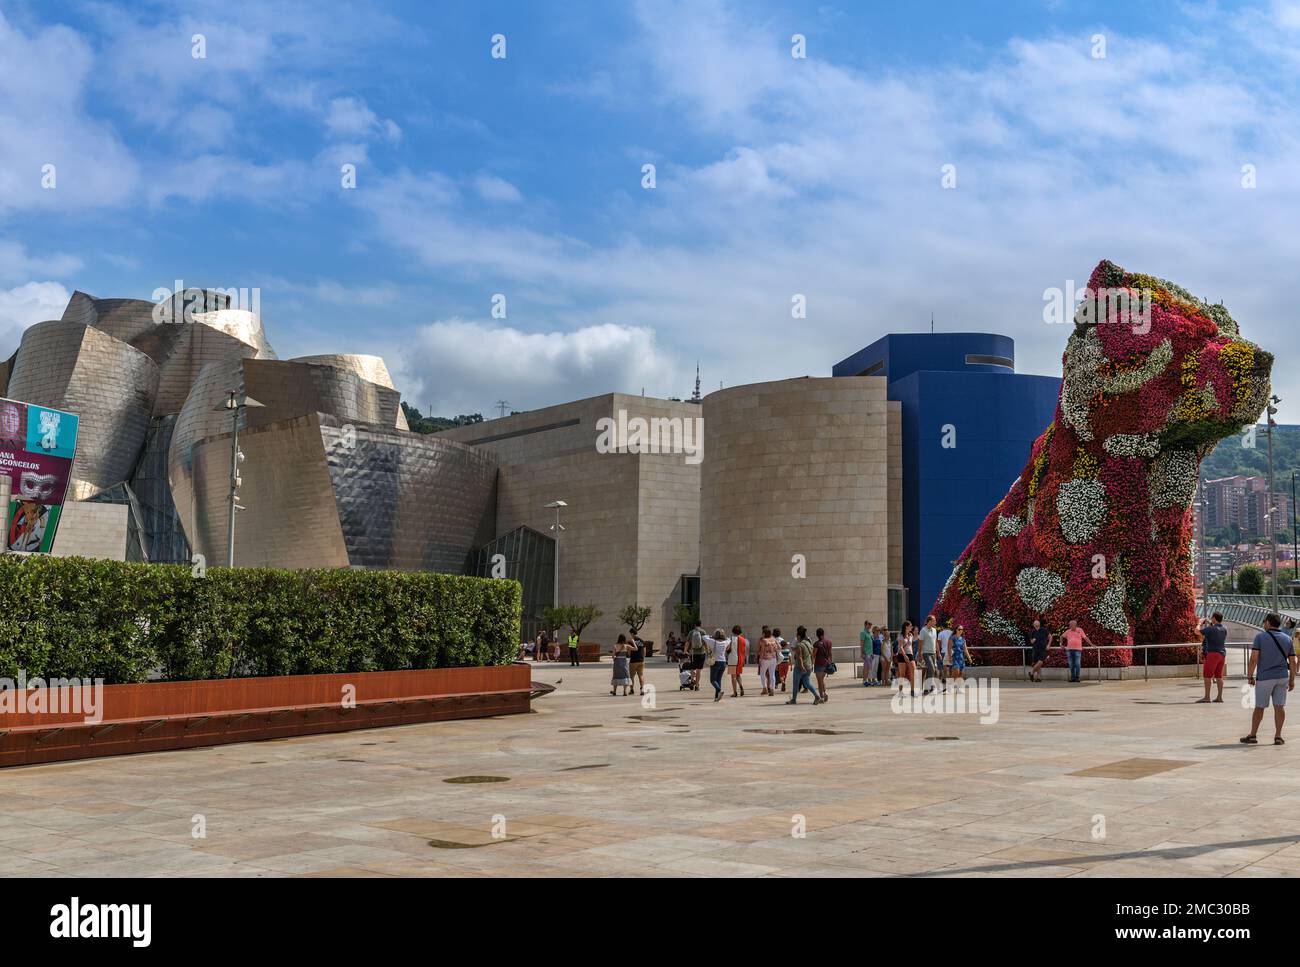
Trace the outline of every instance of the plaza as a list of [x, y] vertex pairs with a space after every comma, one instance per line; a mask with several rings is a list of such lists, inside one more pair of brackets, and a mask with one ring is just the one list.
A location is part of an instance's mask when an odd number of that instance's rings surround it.
[[675, 667], [655, 658], [647, 664], [653, 709], [637, 697], [609, 696], [609, 662], [578, 667], [534, 665], [533, 680], [557, 686], [525, 715], [359, 731], [6, 770], [0, 841], [12, 847], [4, 869], [8, 876], [350, 876], [639, 876], [1268, 877], [1300, 875], [1300, 834], [1281, 821], [1300, 803], [1300, 776], [1288, 747], [1239, 745], [1249, 717], [1240, 702], [1240, 675], [1230, 677], [1224, 705], [1193, 705], [1202, 687], [1196, 679], [1038, 684], [1002, 681], [997, 724], [980, 725], [980, 715], [893, 714], [888, 688], [863, 688], [844, 671], [830, 680], [829, 704], [785, 706], [786, 693], [761, 698], [751, 670], [749, 696], [713, 703], [710, 692], [677, 692]]

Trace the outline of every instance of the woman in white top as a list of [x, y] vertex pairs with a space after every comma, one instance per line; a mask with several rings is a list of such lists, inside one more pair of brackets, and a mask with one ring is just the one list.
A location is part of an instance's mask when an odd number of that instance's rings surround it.
[[715, 690], [715, 702], [720, 700], [722, 696], [722, 684], [727, 666], [727, 657], [732, 648], [732, 641], [720, 627], [706, 642], [712, 651], [712, 663], [710, 673], [710, 682]]
[[908, 620], [903, 622], [897, 641], [896, 651], [900, 689], [904, 687], [903, 682], [909, 687], [913, 684], [916, 669], [914, 648], [916, 639], [913, 630], [913, 623]]

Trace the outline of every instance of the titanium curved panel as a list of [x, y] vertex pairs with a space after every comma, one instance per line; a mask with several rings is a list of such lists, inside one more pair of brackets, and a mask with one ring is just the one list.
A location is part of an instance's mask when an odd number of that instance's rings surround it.
[[[247, 509], [237, 512], [235, 543], [236, 566], [317, 567], [344, 567], [349, 564], [326, 464], [318, 417], [313, 414], [240, 432], [239, 445], [246, 458], [241, 467], [240, 504]], [[191, 450], [195, 500], [192, 507], [177, 505], [194, 550], [204, 555], [209, 564], [226, 564], [230, 439], [229, 432], [199, 442]]]
[[[239, 359], [210, 362], [203, 367], [176, 419], [168, 449], [167, 470], [172, 499], [186, 536], [195, 551], [205, 553], [195, 536], [200, 529], [194, 489], [194, 451], [197, 444], [230, 429], [231, 418], [228, 412], [218, 412], [215, 408], [227, 398], [230, 390], [243, 391], [243, 361]], [[229, 479], [229, 456], [227, 451], [224, 478]]]
[[294, 357], [291, 362], [328, 366], [352, 372], [363, 379], [390, 389], [395, 387], [382, 357], [374, 355], [356, 354], [323, 354], [310, 356]]
[[99, 491], [128, 480], [146, 436], [158, 385], [158, 366], [146, 355], [100, 330], [69, 321], [57, 320], [35, 324], [25, 332], [13, 365], [8, 391], [14, 398], [79, 414], [79, 439], [68, 493], [69, 499], [84, 500]]
[[447, 440], [376, 427], [357, 427], [353, 433], [344, 433], [338, 421], [322, 415], [320, 431], [348, 559], [353, 566], [462, 572], [469, 553], [490, 536], [495, 499], [497, 459], [485, 450]]
[[[178, 413], [202, 367], [211, 361], [248, 357], [274, 359], [275, 354], [266, 337], [260, 317], [251, 311], [229, 308], [230, 294], [211, 290], [188, 289], [168, 300], [162, 311], [157, 303], [136, 299], [98, 299], [80, 291], [73, 293], [62, 319], [90, 326], [121, 340], [151, 357], [160, 367], [160, 382], [154, 416]], [[191, 312], [191, 322], [184, 321], [187, 299], [202, 297], [201, 306], [218, 306], [208, 311]]]
[[316, 412], [330, 414], [345, 422], [375, 424], [395, 428], [400, 397], [397, 391], [362, 378], [354, 371], [333, 366], [295, 361], [248, 360], [244, 365], [246, 393], [266, 406], [252, 417], [255, 425]]
[[[247, 456], [241, 467], [240, 511], [236, 520], [235, 563], [240, 566], [316, 567], [349, 566], [436, 570], [459, 573], [492, 522], [497, 464], [492, 454], [454, 441], [415, 437], [387, 428], [352, 426], [324, 414], [313, 413], [256, 427], [240, 432], [240, 448]], [[224, 563], [231, 436], [226, 432], [200, 441], [192, 447], [193, 505], [176, 504], [194, 549], [211, 563]]]

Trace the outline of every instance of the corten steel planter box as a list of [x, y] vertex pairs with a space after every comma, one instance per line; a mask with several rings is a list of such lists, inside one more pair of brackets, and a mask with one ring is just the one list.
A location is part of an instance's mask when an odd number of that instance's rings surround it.
[[[87, 723], [82, 712], [0, 713], [0, 767], [183, 748], [434, 721], [522, 713], [530, 710], [531, 669], [523, 664], [496, 666], [107, 685], [100, 690], [101, 722]], [[355, 708], [344, 707], [344, 687], [355, 688]]]

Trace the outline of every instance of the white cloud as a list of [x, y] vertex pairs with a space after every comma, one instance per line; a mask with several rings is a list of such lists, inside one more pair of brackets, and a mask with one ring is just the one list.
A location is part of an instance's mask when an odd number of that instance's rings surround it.
[[507, 181], [498, 177], [486, 174], [478, 174], [474, 180], [474, 186], [480, 197], [484, 200], [490, 202], [517, 202], [522, 200], [522, 194], [514, 185]]
[[380, 119], [366, 104], [364, 100], [352, 97], [336, 97], [330, 101], [323, 120], [331, 135], [336, 137], [353, 138], [381, 137], [391, 143], [397, 143], [401, 137], [401, 128], [390, 119]]
[[423, 326], [403, 348], [385, 353], [386, 361], [405, 400], [422, 409], [432, 402], [436, 413], [489, 412], [493, 401], [506, 398], [515, 409], [533, 409], [560, 401], [612, 391], [636, 392], [644, 385], [652, 395], [673, 380], [673, 362], [656, 343], [654, 332], [647, 328], [612, 324], [589, 325], [566, 331], [531, 333], [505, 325], [454, 319]]
[[0, 358], [7, 358], [17, 347], [24, 329], [38, 322], [60, 318], [71, 294], [63, 285], [53, 282], [29, 282], [10, 289], [0, 289]]
[[[94, 57], [90, 46], [73, 31], [60, 25], [27, 33], [9, 22], [0, 11], [0, 134], [0, 211], [41, 207], [58, 210], [118, 203], [130, 195], [138, 179], [138, 166], [111, 128], [87, 115], [82, 102]], [[53, 188], [42, 186], [46, 165], [53, 165]]]
[[79, 270], [82, 264], [80, 259], [66, 254], [54, 254], [44, 257], [34, 257], [28, 254], [27, 249], [17, 242], [0, 239], [0, 284], [10, 284], [37, 276], [47, 276], [66, 277]]

